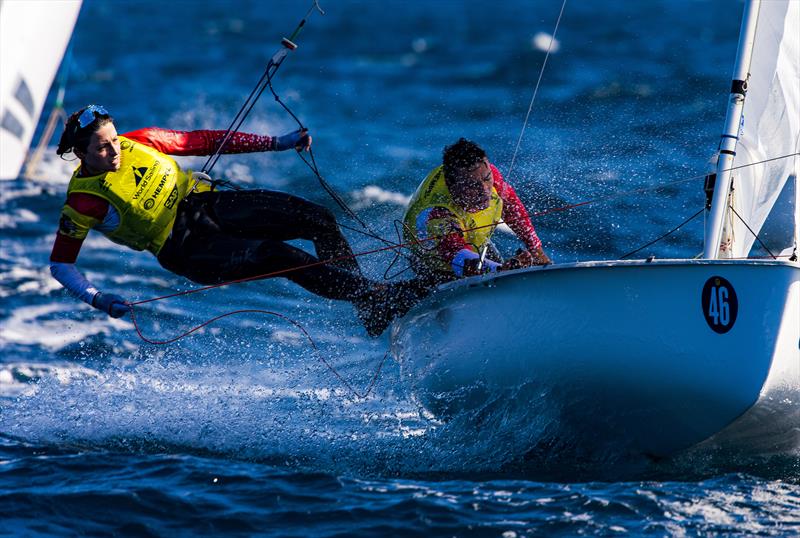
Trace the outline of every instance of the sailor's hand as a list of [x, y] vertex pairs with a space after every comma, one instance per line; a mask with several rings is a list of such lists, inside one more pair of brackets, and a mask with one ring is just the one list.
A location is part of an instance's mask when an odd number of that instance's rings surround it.
[[274, 138], [274, 146], [276, 151], [284, 151], [293, 148], [298, 151], [309, 151], [312, 143], [312, 139], [307, 129], [300, 129]]
[[123, 298], [114, 294], [98, 292], [95, 296], [92, 302], [92, 306], [107, 313], [110, 316], [114, 318], [119, 318], [121, 317], [130, 310], [130, 306], [128, 306]]
[[533, 255], [530, 251], [523, 249], [519, 249], [515, 255], [510, 261], [513, 260], [518, 267], [529, 267], [536, 264], [535, 259]]
[[496, 272], [497, 270], [502, 268], [500, 264], [491, 260], [485, 259], [484, 260], [482, 265], [479, 259], [468, 259], [464, 261], [463, 270], [463, 276], [474, 276], [485, 273]]
[[540, 248], [532, 253], [532, 261], [531, 265], [538, 265], [542, 266], [549, 265], [553, 263], [547, 254]]
[[519, 249], [514, 256], [504, 262], [501, 267], [502, 270], [512, 270], [531, 266], [535, 264], [533, 255], [527, 250]]

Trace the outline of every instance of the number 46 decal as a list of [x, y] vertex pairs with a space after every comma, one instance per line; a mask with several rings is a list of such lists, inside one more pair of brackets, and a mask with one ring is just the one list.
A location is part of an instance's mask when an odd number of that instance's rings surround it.
[[738, 312], [738, 300], [734, 289], [730, 282], [723, 277], [715, 276], [709, 279], [705, 284], [702, 291], [701, 302], [705, 319], [710, 328], [721, 335], [731, 330], [736, 320]]

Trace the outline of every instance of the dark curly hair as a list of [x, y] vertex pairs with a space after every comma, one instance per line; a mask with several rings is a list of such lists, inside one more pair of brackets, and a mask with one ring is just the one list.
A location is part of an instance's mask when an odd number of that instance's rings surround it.
[[487, 156], [484, 150], [475, 143], [462, 137], [455, 143], [444, 148], [443, 153], [443, 170], [446, 178], [452, 178], [457, 170], [468, 169], [479, 163]]
[[93, 112], [95, 119], [89, 124], [84, 127], [80, 126], [79, 118], [88, 107], [84, 107], [70, 115], [65, 124], [56, 152], [60, 157], [75, 150], [86, 153], [92, 134], [105, 125], [109, 123], [113, 123], [113, 117], [107, 114], [102, 114], [96, 111]]

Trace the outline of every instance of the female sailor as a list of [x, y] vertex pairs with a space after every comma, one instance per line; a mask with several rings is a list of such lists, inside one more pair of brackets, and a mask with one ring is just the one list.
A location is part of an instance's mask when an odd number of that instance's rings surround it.
[[[369, 334], [378, 335], [407, 301], [410, 306], [414, 294], [407, 285], [378, 285], [363, 277], [350, 247], [329, 209], [287, 193], [265, 190], [214, 190], [214, 183], [192, 181], [190, 173], [182, 170], [171, 156], [213, 155], [225, 138], [225, 131], [202, 130], [187, 132], [148, 127], [118, 135], [113, 119], [104, 107], [91, 104], [69, 116], [57, 150], [59, 156], [72, 152], [81, 161], [71, 177], [50, 259], [51, 275], [76, 297], [113, 317], [120, 317], [130, 310], [122, 296], [99, 290], [76, 269], [75, 262], [89, 230], [95, 229], [115, 242], [136, 250], [149, 250], [165, 269], [204, 285], [286, 271], [282, 275], [321, 297], [349, 301], [355, 304]], [[311, 136], [303, 129], [278, 137], [234, 132], [222, 149], [224, 153], [306, 150], [311, 146]], [[314, 243], [316, 256], [285, 242], [294, 239], [306, 239]]]

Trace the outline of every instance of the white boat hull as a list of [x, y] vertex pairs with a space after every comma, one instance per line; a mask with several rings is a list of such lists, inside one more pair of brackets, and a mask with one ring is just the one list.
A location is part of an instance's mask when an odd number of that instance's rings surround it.
[[[541, 409], [542, 398], [558, 411], [561, 427], [580, 442], [601, 445], [609, 441], [626, 450], [655, 455], [667, 455], [696, 444], [725, 428], [775, 389], [793, 396], [796, 407], [800, 398], [800, 264], [788, 262], [683, 260], [647, 262], [595, 262], [536, 268], [474, 278], [447, 284], [392, 326], [392, 351], [419, 402], [435, 415], [443, 417], [482, 405], [487, 397], [524, 386], [529, 402], [515, 402], [520, 408]], [[713, 276], [727, 280], [736, 297], [737, 309], [730, 298], [722, 297], [730, 325], [723, 334], [712, 329], [714, 317], [707, 321], [709, 307], [700, 303], [703, 289]], [[798, 425], [778, 424], [779, 429]]]

